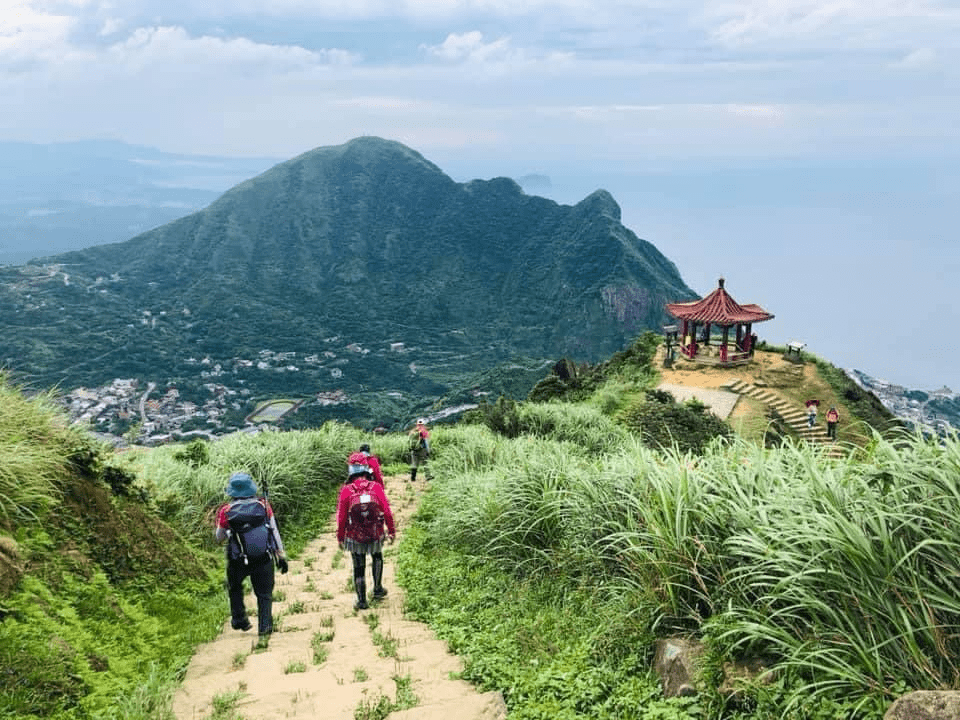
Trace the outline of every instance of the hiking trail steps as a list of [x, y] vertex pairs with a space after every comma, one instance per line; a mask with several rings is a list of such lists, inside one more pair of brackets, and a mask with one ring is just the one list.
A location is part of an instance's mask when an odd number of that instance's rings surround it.
[[[370, 603], [370, 609], [355, 612], [351, 556], [338, 550], [333, 519], [327, 530], [308, 544], [298, 558], [289, 560], [289, 573], [276, 575], [273, 611], [276, 629], [265, 649], [256, 649], [256, 631], [242, 632], [231, 629], [228, 617], [218, 638], [198, 648], [172, 701], [177, 720], [199, 720], [211, 717], [216, 696], [240, 695], [231, 717], [261, 720], [322, 717], [326, 720], [353, 720], [357, 717], [380, 717], [373, 711], [380, 702], [397, 702], [402, 683], [418, 698], [415, 707], [389, 712], [390, 720], [447, 720], [503, 720], [507, 709], [499, 692], [480, 693], [468, 682], [454, 678], [462, 669], [462, 663], [424, 624], [403, 618], [403, 590], [395, 582], [396, 546], [386, 545], [383, 582], [389, 593], [385, 599]], [[400, 537], [412, 514], [425, 482], [410, 483], [405, 476], [387, 476], [384, 481]], [[256, 602], [247, 580], [246, 608], [256, 626]], [[315, 644], [329, 653], [321, 663], [314, 662]], [[396, 653], [378, 653], [395, 643]], [[370, 560], [368, 555], [366, 575], [370, 585]]]
[[800, 438], [823, 448], [824, 455], [831, 458], [838, 458], [843, 456], [843, 450], [827, 436], [825, 419], [818, 417], [817, 423], [811, 428], [808, 423], [808, 415], [804, 409], [799, 408], [773, 391], [756, 385], [737, 378], [732, 378], [723, 385], [723, 389], [742, 395], [750, 397], [766, 405], [780, 417]]

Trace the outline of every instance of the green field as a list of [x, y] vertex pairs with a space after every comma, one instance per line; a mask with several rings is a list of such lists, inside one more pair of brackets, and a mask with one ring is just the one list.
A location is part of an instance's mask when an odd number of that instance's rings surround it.
[[247, 417], [247, 421], [255, 423], [260, 422], [275, 422], [281, 419], [282, 417], [298, 408], [304, 402], [301, 400], [295, 400], [284, 399], [280, 400], [273, 400], [262, 403]]

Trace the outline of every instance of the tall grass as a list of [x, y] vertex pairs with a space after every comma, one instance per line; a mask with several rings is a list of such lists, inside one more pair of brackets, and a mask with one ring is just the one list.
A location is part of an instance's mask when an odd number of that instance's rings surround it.
[[441, 462], [441, 478], [424, 501], [420, 517], [428, 549], [432, 542], [453, 547], [465, 558], [492, 563], [520, 578], [560, 580], [572, 588], [591, 583], [606, 596], [628, 595], [641, 604], [634, 609], [660, 634], [690, 632], [707, 636], [723, 657], [763, 654], [778, 664], [793, 689], [788, 701], [796, 706], [816, 696], [863, 698], [864, 712], [874, 710], [903, 688], [958, 688], [960, 681], [960, 539], [955, 523], [960, 514], [960, 443], [955, 436], [939, 443], [916, 435], [886, 439], [876, 434], [865, 452], [832, 461], [805, 444], [766, 449], [744, 441], [716, 442], [701, 456], [654, 452], [628, 440], [601, 457], [585, 451], [581, 444], [528, 435], [499, 439], [482, 428], [451, 429]]
[[405, 438], [372, 438], [351, 426], [331, 422], [315, 430], [252, 435], [234, 434], [210, 444], [200, 461], [186, 462], [181, 448], [175, 446], [129, 451], [114, 461], [137, 475], [137, 485], [166, 518], [194, 538], [207, 537], [212, 526], [212, 513], [225, 499], [224, 490], [232, 472], [245, 471], [253, 477], [261, 493], [267, 493], [281, 524], [318, 530], [333, 512], [329, 497], [345, 480], [347, 456], [363, 442], [370, 443], [375, 452], [386, 450], [386, 458], [400, 457], [400, 446], [407, 447]]
[[628, 432], [614, 421], [599, 408], [586, 404], [572, 404], [556, 401], [519, 403], [501, 397], [494, 405], [485, 403], [466, 415], [466, 421], [484, 425], [505, 437], [512, 438], [524, 435], [571, 442], [595, 454], [604, 453], [616, 447], [626, 439]]
[[[955, 688], [960, 680], [956, 659], [960, 650], [960, 597], [955, 593], [960, 573], [960, 540], [952, 520], [960, 511], [957, 443], [933, 444], [918, 436], [900, 450], [877, 435], [873, 456], [882, 463], [826, 463], [810, 448], [789, 446], [779, 451], [765, 451], [740, 443], [728, 449], [718, 447], [698, 464], [671, 457], [672, 471], [648, 474], [655, 493], [648, 493], [640, 530], [615, 533], [602, 544], [608, 557], [615, 548], [624, 565], [619, 577], [680, 591], [662, 594], [664, 616], [702, 626], [706, 619], [723, 628], [722, 638], [731, 654], [764, 651], [801, 677], [791, 702], [802, 703], [812, 694], [856, 691], [880, 703], [896, 679], [913, 687]], [[886, 490], [876, 482], [883, 476]]]
[[23, 522], [36, 520], [59, 501], [61, 485], [65, 479], [70, 457], [78, 446], [84, 443], [80, 433], [68, 427], [61, 411], [56, 408], [51, 394], [47, 393], [28, 398], [21, 390], [10, 383], [6, 375], [0, 372], [0, 524], [9, 528]]

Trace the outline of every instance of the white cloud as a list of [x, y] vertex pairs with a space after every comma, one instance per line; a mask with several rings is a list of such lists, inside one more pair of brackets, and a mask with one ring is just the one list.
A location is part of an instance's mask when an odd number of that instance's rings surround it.
[[483, 34], [477, 30], [460, 34], [452, 33], [440, 45], [430, 46], [420, 46], [428, 53], [443, 60], [452, 62], [469, 61], [483, 62], [509, 59], [511, 55], [516, 55], [510, 48], [509, 38], [502, 38], [489, 42], [484, 42]]
[[312, 51], [296, 46], [257, 43], [245, 38], [223, 38], [208, 36], [192, 37], [181, 27], [138, 28], [125, 40], [110, 47], [108, 53], [110, 62], [126, 68], [139, 68], [152, 65], [170, 68], [179, 65], [199, 67], [208, 65], [257, 67], [261, 73], [272, 69], [281, 71], [333, 63], [349, 63], [353, 58], [352, 53], [336, 50]]
[[75, 22], [71, 16], [38, 12], [23, 4], [6, 2], [0, 6], [0, 58], [6, 66], [25, 61], [54, 60], [65, 55], [69, 47], [68, 36]]
[[[243, 17], [224, 1], [97, 0], [77, 10], [58, 5], [58, 16], [26, 8], [0, 15], [0, 43], [16, 44], [19, 76], [0, 71], [0, 136], [49, 138], [108, 136], [190, 152], [252, 152], [252, 137], [271, 144], [262, 151], [283, 154], [364, 134], [423, 139], [444, 136], [439, 146], [472, 137], [488, 143], [613, 146], [640, 137], [656, 139], [658, 149], [693, 145], [730, 154], [755, 151], [751, 132], [763, 137], [763, 152], [792, 154], [840, 139], [870, 142], [873, 127], [914, 133], [915, 121], [898, 110], [877, 124], [868, 112], [834, 111], [839, 107], [905, 108], [920, 114], [931, 91], [925, 74], [886, 73], [877, 53], [832, 52], [847, 45], [844, 33], [851, 28], [881, 38], [903, 16], [928, 23], [952, 17], [936, 0], [647, 0], [601, 0], [587, 5], [576, 0], [362, 0], [352, 4], [282, 0], [261, 9], [281, 19], [266, 24], [253, 22], [254, 2], [239, 6], [251, 15]], [[916, 67], [935, 60], [948, 69], [945, 43], [907, 22], [903, 36], [878, 40], [885, 60], [899, 56], [899, 66]], [[931, 138], [954, 139], [949, 106], [923, 116], [924, 133]], [[374, 21], [368, 25], [340, 17], [335, 24], [316, 20], [323, 12], [334, 18], [338, 8]]]
[[908, 69], [913, 69], [925, 67], [932, 65], [936, 59], [936, 52], [930, 48], [920, 48], [909, 53], [898, 61], [894, 63], [892, 67]]
[[273, 0], [269, 4], [258, 0], [228, 0], [224, 2], [205, 3], [213, 13], [242, 13], [268, 14], [276, 16], [290, 15], [358, 19], [373, 19], [387, 17], [411, 18], [419, 21], [484, 16], [506, 18], [560, 14], [570, 17], [596, 17], [598, 12], [613, 12], [635, 11], [642, 6], [666, 5], [668, 0], [596, 0], [588, 4], [579, 0], [356, 0], [346, 3], [341, 0]]
[[126, 24], [124, 20], [115, 17], [111, 17], [103, 20], [99, 34], [104, 37], [116, 34], [124, 28]]
[[741, 117], [764, 125], [779, 124], [784, 120], [784, 108], [767, 105], [756, 105], [732, 103], [724, 106], [725, 111], [732, 115]]
[[719, 0], [703, 5], [703, 17], [707, 19], [711, 36], [718, 41], [733, 45], [757, 43], [779, 40], [798, 40], [816, 43], [829, 39], [834, 47], [847, 47], [851, 43], [870, 43], [885, 44], [901, 40], [910, 27], [934, 29], [945, 24], [956, 28], [960, 22], [960, 11], [947, 0]]

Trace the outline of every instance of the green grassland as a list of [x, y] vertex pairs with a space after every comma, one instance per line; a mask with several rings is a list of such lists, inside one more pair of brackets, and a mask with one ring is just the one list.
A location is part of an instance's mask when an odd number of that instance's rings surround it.
[[[906, 434], [867, 398], [844, 404], [862, 427], [837, 460], [785, 433], [776, 443], [764, 442], [763, 424], [745, 413], [734, 427], [719, 421], [695, 403], [676, 404], [655, 391], [654, 339], [646, 336], [597, 367], [560, 363], [525, 402], [485, 402], [456, 424], [434, 427], [430, 483], [396, 559], [410, 615], [430, 624], [465, 661], [464, 677], [483, 688], [503, 691], [512, 720], [573, 718], [667, 720], [720, 718], [879, 719], [892, 699], [909, 689], [958, 689], [960, 542], [954, 523], [960, 512], [960, 441]], [[66, 423], [47, 397], [28, 397], [4, 380], [0, 385], [0, 718], [171, 718], [170, 699], [195, 645], [217, 634], [228, 612], [221, 584], [222, 558], [212, 542], [211, 520], [230, 472], [245, 468], [268, 490], [292, 553], [325, 528], [349, 450], [370, 441], [388, 471], [403, 471], [408, 439], [401, 433], [372, 437], [345, 423], [327, 422], [324, 427], [113, 453]], [[701, 640], [705, 649], [696, 698], [665, 699], [651, 668], [655, 640], [676, 635]], [[771, 683], [749, 682], [734, 695], [721, 690], [725, 662], [760, 657], [775, 671]], [[823, 379], [845, 401], [850, 388], [821, 361], [815, 361]]]

